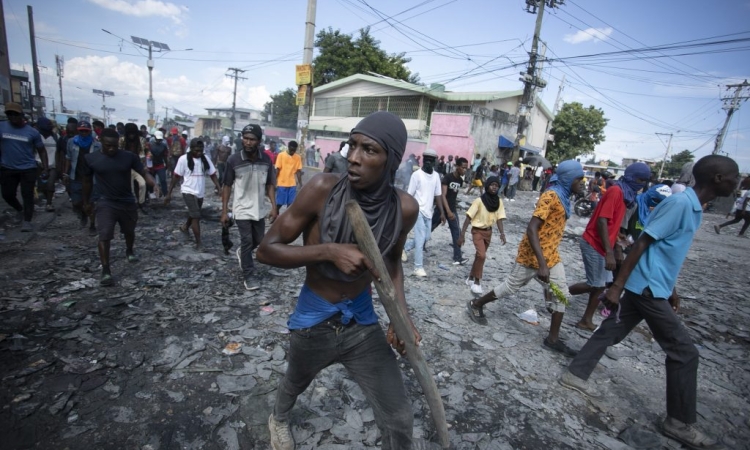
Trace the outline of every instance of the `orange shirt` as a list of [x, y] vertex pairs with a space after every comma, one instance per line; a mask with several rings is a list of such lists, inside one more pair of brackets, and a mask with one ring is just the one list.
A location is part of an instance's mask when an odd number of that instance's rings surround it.
[[295, 174], [302, 169], [302, 164], [301, 157], [296, 152], [293, 156], [285, 152], [282, 152], [277, 155], [275, 166], [279, 170], [277, 178], [277, 187], [292, 187], [296, 186]]
[[[566, 215], [565, 210], [556, 192], [549, 190], [543, 193], [538, 200], [536, 208], [532, 216], [537, 217], [543, 221], [538, 232], [540, 244], [544, 258], [549, 269], [561, 261], [558, 248], [562, 240], [566, 222]], [[532, 248], [527, 234], [525, 234], [519, 246], [516, 262], [524, 266], [538, 269], [539, 265], [535, 254]]]

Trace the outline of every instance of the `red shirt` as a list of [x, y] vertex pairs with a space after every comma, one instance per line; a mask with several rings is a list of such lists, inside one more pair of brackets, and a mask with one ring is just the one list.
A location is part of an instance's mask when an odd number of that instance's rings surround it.
[[273, 165], [274, 164], [275, 165], [277, 154], [267, 149], [263, 151], [271, 160]]
[[616, 242], [618, 233], [622, 222], [626, 212], [626, 208], [622, 191], [618, 185], [613, 185], [611, 188], [607, 189], [596, 207], [583, 235], [584, 239], [603, 256], [605, 256], [605, 250], [602, 244], [597, 228], [597, 222], [599, 218], [606, 218], [610, 247], [613, 249]]

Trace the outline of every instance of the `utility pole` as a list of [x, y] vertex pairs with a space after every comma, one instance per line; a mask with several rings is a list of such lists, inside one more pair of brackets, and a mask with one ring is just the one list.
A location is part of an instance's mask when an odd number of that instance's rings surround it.
[[248, 78], [244, 77], [240, 77], [239, 74], [247, 71], [237, 68], [231, 68], [231, 67], [227, 70], [234, 73], [225, 75], [230, 78], [234, 78], [234, 87], [233, 94], [232, 111], [231, 120], [232, 126], [231, 133], [234, 137], [234, 132], [236, 121], [236, 99], [237, 85], [238, 79], [245, 80]]
[[671, 144], [673, 136], [673, 134], [671, 133], [654, 133], [658, 136], [669, 136], [669, 140], [667, 146], [667, 148], [658, 173], [657, 179], [661, 179], [665, 163], [668, 157], [669, 153], [671, 149]]
[[35, 41], [35, 33], [33, 15], [33, 8], [29, 4], [27, 7], [30, 39], [33, 67], [33, 73], [35, 89], [35, 96], [32, 100], [32, 109], [35, 113], [36, 117], [40, 117], [43, 112], [43, 108], [41, 104], [41, 96], [40, 75], [37, 57]]
[[[149, 115], [149, 128], [153, 128], [155, 125], [154, 117], [155, 111], [155, 102], [153, 96], [153, 89], [152, 74], [154, 66], [154, 61], [151, 54], [154, 52], [172, 51], [167, 44], [133, 36], [131, 36], [132, 43], [141, 48], [148, 50], [148, 56], [147, 65], [149, 73], [149, 97], [147, 101], [147, 111]], [[108, 31], [103, 29], [106, 33], [114, 35]]]
[[715, 147], [712, 154], [718, 154], [721, 150], [731, 119], [735, 110], [738, 110], [740, 105], [740, 100], [745, 101], [749, 98], [747, 97], [739, 97], [743, 89], [750, 87], [750, 85], [746, 79], [743, 83], [730, 85], [726, 86], [728, 90], [734, 88], [736, 92], [732, 98], [723, 98], [724, 104], [723, 109], [727, 110], [727, 116], [721, 130], [717, 136], [715, 143]]
[[168, 112], [170, 108], [166, 107], [164, 107], [165, 111], [165, 114], [163, 123], [165, 128], [168, 122]]
[[509, 160], [515, 157], [520, 151], [520, 141], [525, 134], [531, 112], [534, 107], [535, 99], [535, 87], [544, 88], [547, 82], [538, 77], [537, 72], [538, 52], [541, 28], [543, 21], [543, 17], [545, 6], [553, 8], [563, 4], [565, 0], [526, 0], [526, 8], [527, 12], [537, 15], [531, 50], [529, 54], [529, 59], [526, 72], [521, 72], [521, 76], [520, 81], [524, 82], [524, 88], [521, 101], [519, 104], [517, 113], [518, 119], [518, 126], [512, 155], [507, 155]]
[[[562, 94], [564, 90], [566, 78], [566, 74], [563, 74], [555, 102], [553, 108], [553, 119], [559, 111], [561, 100]], [[543, 144], [543, 153], [542, 157], [546, 155], [546, 150], [548, 143], [548, 138], [550, 130], [552, 125], [552, 121], [548, 121], [545, 133], [545, 138]]]
[[93, 93], [102, 97], [102, 115], [105, 122], [105, 126], [109, 126], [108, 119], [108, 114], [106, 104], [106, 97], [110, 97], [115, 95], [114, 92], [95, 89], [94, 88]]
[[[297, 139], [302, 149], [306, 148], [305, 140], [306, 140], [309, 122], [310, 105], [312, 104], [312, 78], [309, 83], [298, 84], [298, 96], [304, 89], [304, 100], [301, 105], [298, 101]], [[311, 65], [313, 58], [313, 53], [315, 29], [316, 12], [317, 0], [308, 0], [307, 12], [305, 26], [305, 37], [303, 49], [303, 65], [310, 67], [310, 77], [312, 73]]]
[[62, 113], [65, 113], [65, 109], [63, 101], [63, 88], [62, 79], [64, 76], [64, 60], [63, 56], [55, 55], [57, 74], [59, 82], [60, 100], [60, 108]]

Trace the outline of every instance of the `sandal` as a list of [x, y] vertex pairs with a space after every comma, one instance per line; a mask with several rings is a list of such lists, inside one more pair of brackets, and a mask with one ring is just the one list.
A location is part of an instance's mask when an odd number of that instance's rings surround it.
[[483, 307], [476, 307], [472, 305], [472, 300], [468, 300], [466, 304], [468, 314], [471, 320], [476, 323], [480, 325], [487, 325], [487, 321], [485, 316], [483, 312]]

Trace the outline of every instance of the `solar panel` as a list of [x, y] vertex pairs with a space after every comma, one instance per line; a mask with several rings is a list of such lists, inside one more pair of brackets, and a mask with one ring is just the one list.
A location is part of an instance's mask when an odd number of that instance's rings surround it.
[[131, 36], [132, 41], [135, 43], [135, 44], [148, 46], [149, 42], [148, 40], [141, 38], [133, 36]]

